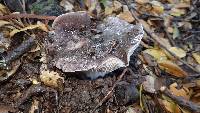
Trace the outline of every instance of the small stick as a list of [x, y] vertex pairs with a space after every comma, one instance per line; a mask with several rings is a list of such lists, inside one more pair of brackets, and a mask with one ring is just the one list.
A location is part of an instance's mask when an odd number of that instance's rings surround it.
[[13, 50], [8, 52], [6, 57], [5, 57], [3, 62], [0, 62], [3, 64], [0, 64], [0, 68], [4, 68], [3, 69], [7, 67], [11, 62], [17, 59], [22, 55], [27, 52], [36, 44], [34, 39], [32, 38], [34, 37], [30, 37], [29, 39], [25, 41], [18, 47]]
[[97, 105], [92, 111], [92, 113], [94, 113], [98, 107], [100, 107], [104, 102], [110, 98], [113, 91], [116, 85], [120, 80], [121, 82], [121, 80], [125, 74], [128, 70], [128, 68], [124, 69], [122, 73], [119, 77], [119, 78], [114, 84], [111, 89], [106, 95]]

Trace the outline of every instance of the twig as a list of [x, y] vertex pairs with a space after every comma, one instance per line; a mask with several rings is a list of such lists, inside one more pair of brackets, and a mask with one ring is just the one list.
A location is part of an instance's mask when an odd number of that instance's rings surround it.
[[[144, 26], [143, 25], [144, 29], [144, 30], [147, 34], [148, 35], [150, 36], [153, 41], [157, 42], [160, 46], [162, 48], [172, 55], [174, 57], [187, 66], [194, 71], [198, 73], [198, 72], [195, 68], [190, 65], [185, 61], [181, 59], [175, 54], [168, 50], [168, 48], [160, 42], [159, 37], [154, 33], [149, 30], [151, 29], [149, 29]], [[136, 21], [140, 23], [140, 20], [139, 19], [135, 14], [133, 10], [128, 4], [126, 0], [124, 0], [124, 1], [130, 10], [132, 15], [136, 20]]]
[[8, 65], [13, 61], [17, 59], [22, 55], [27, 52], [36, 44], [34, 39], [32, 38], [34, 37], [30, 37], [29, 39], [23, 42], [20, 46], [13, 50], [8, 52], [6, 57], [4, 58], [3, 62], [0, 63], [0, 68], [4, 68], [3, 69], [7, 68]]
[[114, 84], [111, 89], [107, 94], [96, 106], [92, 111], [92, 113], [94, 113], [96, 110], [98, 108], [107, 100], [110, 98], [113, 91], [116, 85], [120, 80], [121, 82], [121, 80], [125, 74], [128, 70], [128, 68], [124, 69], [122, 73], [119, 77], [119, 78]]
[[55, 20], [56, 16], [45, 16], [41, 15], [29, 14], [10, 14], [8, 15], [0, 16], [1, 21], [3, 19], [7, 19], [20, 18], [29, 18], [36, 19], [49, 20]]
[[170, 89], [165, 88], [160, 91], [165, 95], [169, 97], [176, 102], [176, 103], [184, 108], [186, 108], [190, 110], [194, 113], [199, 113], [200, 111], [200, 106], [199, 106], [196, 104], [190, 101], [186, 100], [182, 97], [180, 96], [176, 96], [172, 94], [169, 90]]

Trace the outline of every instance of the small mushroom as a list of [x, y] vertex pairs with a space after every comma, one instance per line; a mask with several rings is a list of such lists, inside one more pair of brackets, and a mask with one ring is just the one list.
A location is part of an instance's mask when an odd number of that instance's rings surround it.
[[90, 16], [85, 12], [71, 12], [57, 17], [53, 23], [53, 27], [55, 34], [51, 41], [48, 45], [49, 50], [53, 51], [54, 55], [53, 60], [56, 67], [60, 69], [64, 72], [85, 72], [87, 76], [93, 79], [98, 77], [103, 76], [107, 73], [111, 72], [121, 67], [125, 67], [129, 65], [130, 57], [138, 46], [142, 38], [144, 33], [142, 25], [134, 25], [130, 24], [125, 21], [120, 19], [117, 17], [108, 17], [104, 19], [101, 23], [96, 25], [95, 28], [98, 33], [91, 32], [95, 29], [93, 29], [95, 21], [91, 21]]

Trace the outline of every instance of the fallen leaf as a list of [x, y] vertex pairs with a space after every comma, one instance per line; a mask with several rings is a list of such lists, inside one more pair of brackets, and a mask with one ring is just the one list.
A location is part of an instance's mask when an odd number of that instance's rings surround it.
[[[182, 49], [177, 47], [172, 47], [168, 48], [168, 50], [177, 56], [177, 57], [182, 58], [186, 56], [186, 52]], [[166, 54], [169, 58], [174, 59], [174, 58], [171, 54], [166, 51], [165, 52]]]
[[189, 8], [190, 6], [190, 4], [186, 3], [180, 3], [176, 4], [174, 8], [179, 8], [177, 9], [181, 8], [179, 9], [184, 8]]
[[164, 7], [162, 3], [157, 1], [153, 1], [149, 3], [153, 4], [152, 5], [154, 13], [155, 12], [159, 14], [162, 14], [164, 11]]
[[167, 60], [167, 57], [164, 51], [160, 50], [162, 49], [152, 48], [154, 49], [147, 49], [142, 52], [145, 53], [146, 53], [152, 56], [158, 61]]
[[40, 28], [43, 30], [43, 26], [44, 28], [43, 24], [38, 24], [34, 25], [30, 25], [19, 30], [20, 29], [15, 29], [10, 32], [10, 37], [14, 36], [15, 34], [20, 32], [33, 29]]
[[2, 20], [0, 20], [0, 27], [1, 27], [5, 25], [10, 24], [10, 22]]
[[176, 16], [180, 16], [186, 13], [187, 12], [183, 9], [172, 8], [169, 13], [171, 14], [169, 15]]
[[173, 34], [173, 39], [174, 39], [180, 36], [180, 34], [179, 29], [175, 26], [174, 25]]
[[75, 8], [74, 7], [70, 2], [66, 0], [62, 0], [60, 3], [60, 6], [64, 7], [64, 8], [66, 12], [71, 11]]
[[193, 58], [197, 61], [196, 62], [200, 64], [200, 53], [192, 53]]
[[41, 72], [40, 78], [42, 82], [46, 85], [51, 87], [58, 88], [59, 87], [59, 83], [58, 83], [60, 79], [63, 83], [64, 82], [64, 78], [59, 76], [60, 75], [56, 72], [52, 71], [50, 72], [49, 70], [45, 71], [45, 70]]
[[145, 91], [152, 93], [155, 93], [156, 92], [155, 85], [156, 78], [155, 78], [151, 76], [147, 76], [146, 75], [145, 80], [142, 84]]
[[115, 0], [114, 2], [113, 0], [113, 11], [117, 12], [121, 10], [122, 9], [122, 5], [121, 2]]
[[168, 73], [169, 73], [177, 77], [186, 77], [188, 74], [176, 64], [169, 60], [160, 60], [162, 61], [158, 61], [158, 63], [160, 68]]
[[165, 100], [162, 100], [162, 102], [164, 106], [169, 112], [174, 113], [181, 113], [181, 110], [180, 110], [178, 105], [173, 102]]
[[0, 3], [0, 14], [5, 14], [9, 13], [9, 12], [8, 8], [4, 6], [4, 5]]
[[124, 5], [123, 8], [123, 12], [122, 12], [118, 15], [116, 16], [119, 17], [121, 19], [122, 19], [130, 23], [134, 21], [135, 20], [131, 13], [126, 5]]
[[140, 4], [144, 4], [149, 2], [149, 0], [135, 0], [136, 3]]
[[46, 25], [43, 23], [39, 21], [38, 20], [37, 25], [39, 25], [39, 28], [44, 31], [47, 32], [49, 31]]
[[105, 6], [105, 15], [109, 15], [112, 14], [113, 10], [113, 7], [111, 7], [107, 6], [106, 8]]
[[177, 83], [174, 83], [170, 85], [169, 88], [169, 89], [173, 95], [180, 96], [184, 98], [185, 99], [189, 100], [190, 96], [189, 93], [189, 89], [183, 86], [181, 89], [177, 89], [177, 85], [178, 87]]

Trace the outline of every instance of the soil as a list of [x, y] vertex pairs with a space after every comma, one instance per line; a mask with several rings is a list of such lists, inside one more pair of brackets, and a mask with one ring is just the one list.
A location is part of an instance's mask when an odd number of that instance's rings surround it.
[[[138, 96], [138, 91], [136, 87], [138, 83], [138, 76], [139, 67], [136, 62], [137, 57], [137, 53], [142, 49], [138, 48], [134, 55], [131, 58], [130, 69], [134, 70], [134, 74], [127, 71], [120, 81], [122, 84], [115, 82], [120, 78], [118, 78], [124, 69], [119, 69], [113, 72], [108, 74], [105, 78], [99, 78], [95, 80], [83, 79], [76, 75], [65, 73], [59, 70], [55, 69], [55, 71], [59, 72], [65, 79], [64, 83], [58, 89], [54, 89], [46, 86], [42, 84], [34, 84], [33, 79], [39, 80], [40, 70], [41, 63], [31, 60], [26, 58], [24, 62], [20, 67], [15, 74], [1, 84], [0, 91], [1, 89], [0, 96], [0, 106], [6, 110], [4, 111], [17, 112], [21, 112], [26, 113], [31, 111], [33, 106], [38, 106], [32, 111], [39, 113], [42, 111], [46, 113], [66, 113], [70, 112], [75, 113], [79, 113], [96, 112], [101, 113], [108, 111], [108, 110], [120, 112], [125, 112], [128, 106], [134, 103], [139, 101]], [[97, 106], [108, 93], [113, 88], [114, 84], [120, 85], [115, 89], [109, 99], [105, 101], [104, 100], [102, 105], [98, 107]], [[131, 94], [133, 98], [128, 98]], [[134, 92], [128, 90], [130, 90], [136, 91]], [[37, 105], [34, 105], [36, 101]], [[134, 95], [135, 92], [135, 98]]]

